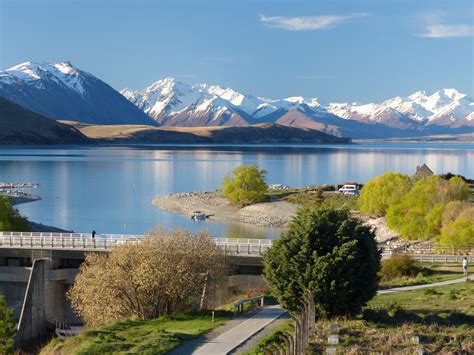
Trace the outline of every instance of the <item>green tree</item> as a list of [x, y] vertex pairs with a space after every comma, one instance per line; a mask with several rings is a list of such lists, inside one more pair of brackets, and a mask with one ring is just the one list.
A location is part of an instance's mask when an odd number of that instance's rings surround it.
[[5, 231], [25, 231], [29, 230], [28, 221], [26, 218], [20, 215], [17, 209], [13, 208], [11, 203], [9, 199], [0, 196], [0, 230]]
[[13, 320], [13, 310], [6, 307], [6, 303], [4, 295], [0, 295], [0, 354], [13, 354], [13, 349], [14, 337], [16, 330], [15, 323]]
[[374, 213], [380, 215], [384, 215], [389, 206], [400, 201], [405, 194], [411, 189], [411, 180], [409, 176], [398, 173], [388, 172], [368, 181], [362, 188], [357, 204], [358, 208], [362, 211], [370, 213]]
[[264, 276], [271, 290], [285, 309], [294, 312], [298, 310], [304, 293], [309, 289], [314, 293], [316, 313], [321, 316], [330, 316], [356, 314], [376, 293], [378, 286], [378, 273], [380, 266], [380, 255], [373, 231], [358, 220], [351, 217], [347, 210], [321, 209], [301, 209], [290, 224], [289, 228], [264, 256]]
[[404, 238], [411, 239], [420, 239], [425, 240], [434, 237], [439, 234], [441, 227], [442, 215], [446, 204], [453, 200], [467, 199], [469, 191], [467, 185], [460, 179], [456, 177], [447, 181], [438, 176], [431, 176], [417, 181], [410, 190], [399, 202], [393, 204], [388, 208], [386, 216], [388, 226], [401, 234]]
[[268, 188], [265, 179], [266, 171], [258, 169], [258, 167], [254, 165], [242, 165], [233, 170], [233, 171], [225, 176], [222, 182], [223, 187], [222, 189], [224, 196], [229, 200], [244, 205], [248, 205], [259, 202], [265, 201], [267, 198], [267, 192]]
[[446, 205], [442, 218], [442, 226], [440, 234], [437, 239], [437, 242], [441, 244], [470, 245], [474, 245], [474, 205], [467, 202], [453, 201]]
[[474, 245], [474, 221], [466, 217], [462, 218], [459, 218], [453, 222], [444, 226], [441, 230], [439, 237], [437, 238], [437, 242], [441, 244], [469, 245]]

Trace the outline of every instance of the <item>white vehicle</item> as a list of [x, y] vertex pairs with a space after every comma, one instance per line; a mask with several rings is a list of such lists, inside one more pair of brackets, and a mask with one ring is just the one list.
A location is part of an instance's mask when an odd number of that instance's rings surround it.
[[337, 191], [339, 191], [339, 193], [346, 195], [359, 195], [359, 190], [357, 185], [345, 185]]

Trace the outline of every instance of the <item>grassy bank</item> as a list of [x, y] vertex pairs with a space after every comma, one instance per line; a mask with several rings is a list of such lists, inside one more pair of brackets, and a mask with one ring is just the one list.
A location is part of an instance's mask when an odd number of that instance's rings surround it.
[[395, 352], [412, 353], [420, 349], [433, 353], [448, 352], [455, 352], [472, 353], [474, 349], [474, 282], [396, 294], [380, 295], [372, 300], [362, 316], [351, 320], [344, 319], [318, 322], [317, 332], [314, 336], [312, 347], [317, 351], [330, 346], [327, 342], [329, 324], [337, 323], [340, 329], [340, 345], [336, 346], [339, 350], [349, 353], [368, 352]]
[[41, 355], [60, 354], [142, 354], [165, 354], [185, 341], [194, 338], [211, 330], [222, 324], [231, 317], [232, 313], [222, 311], [216, 313], [215, 321], [212, 323], [211, 313], [207, 312], [194, 315], [180, 315], [173, 318], [165, 317], [152, 320], [128, 320], [116, 323], [116, 324], [95, 329], [87, 329], [77, 336], [65, 340], [54, 339], [41, 351]]
[[418, 285], [438, 282], [451, 280], [463, 277], [463, 274], [461, 264], [445, 264], [441, 263], [427, 264], [417, 263], [416, 266], [419, 270], [416, 275], [399, 277], [389, 280], [382, 280], [380, 284], [380, 289], [399, 287]]
[[[461, 353], [474, 353], [474, 283], [472, 282], [396, 294], [380, 295], [372, 300], [362, 314], [352, 319], [341, 318], [328, 320], [318, 320], [315, 333], [311, 337], [310, 349], [314, 353], [324, 353], [328, 347], [334, 347], [338, 353], [350, 354], [363, 353], [414, 353], [422, 349], [427, 352], [434, 353], [456, 352]], [[289, 321], [261, 340], [257, 346], [247, 354], [254, 355], [264, 354], [263, 349], [271, 344], [281, 344], [280, 332], [292, 332], [292, 327]], [[338, 329], [339, 345], [329, 345], [328, 338], [331, 329]]]

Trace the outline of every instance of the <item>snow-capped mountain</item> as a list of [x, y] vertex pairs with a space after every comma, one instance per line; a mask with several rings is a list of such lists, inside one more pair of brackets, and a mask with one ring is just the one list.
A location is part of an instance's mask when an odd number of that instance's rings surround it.
[[39, 114], [52, 119], [78, 121], [97, 124], [117, 124], [121, 123], [136, 124], [156, 124], [145, 113], [132, 104], [110, 86], [92, 75], [75, 67], [69, 62], [51, 64], [27, 62], [0, 72], [0, 96]]
[[215, 85], [201, 84], [189, 85], [170, 77], [158, 81], [143, 90], [134, 91], [125, 89], [120, 93], [96, 77], [75, 67], [68, 62], [52, 64], [27, 62], [0, 72], [0, 96], [51, 119], [70, 120], [96, 124], [140, 124], [180, 126], [241, 126], [263, 123], [276, 123], [314, 128], [332, 134], [357, 138], [377, 138], [437, 134], [449, 134], [474, 132], [474, 104], [472, 98], [454, 89], [444, 89], [431, 94], [419, 91], [407, 97], [397, 97], [378, 103], [334, 103], [323, 105], [315, 98], [293, 97], [274, 99], [241, 93], [231, 88], [224, 88]]
[[268, 99], [240, 93], [230, 88], [225, 89], [218, 86], [203, 84], [188, 85], [173, 78], [167, 77], [142, 90], [132, 91], [127, 89], [120, 91], [124, 96], [158, 122], [165, 125], [183, 125], [187, 126], [210, 125], [245, 125], [263, 122], [269, 122], [291, 108], [304, 104], [316, 109], [320, 106], [316, 99], [305, 100], [301, 97], [294, 97], [278, 100]]
[[[120, 93], [147, 113], [160, 124], [186, 126], [231, 125], [245, 125], [258, 123], [271, 122], [311, 127], [338, 134], [352, 133], [352, 137], [375, 132], [376, 135], [383, 134], [383, 127], [388, 135], [413, 134], [419, 132], [438, 132], [444, 129], [474, 126], [474, 104], [471, 98], [453, 89], [443, 89], [429, 96], [421, 90], [406, 98], [398, 97], [379, 103], [358, 104], [332, 103], [323, 107], [316, 98], [291, 97], [282, 99], [272, 99], [243, 94], [230, 88], [224, 88], [214, 85], [203, 84], [189, 85], [169, 77], [153, 84], [145, 89], [136, 91], [124, 90]], [[358, 128], [364, 131], [358, 133]]]

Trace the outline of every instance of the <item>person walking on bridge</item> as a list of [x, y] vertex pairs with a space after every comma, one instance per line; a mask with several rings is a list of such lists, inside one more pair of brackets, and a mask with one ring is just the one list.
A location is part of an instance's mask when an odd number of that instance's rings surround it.
[[463, 268], [464, 276], [468, 276], [468, 261], [466, 256], [463, 261]]

